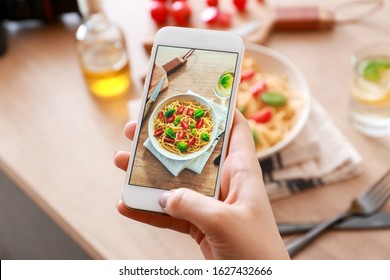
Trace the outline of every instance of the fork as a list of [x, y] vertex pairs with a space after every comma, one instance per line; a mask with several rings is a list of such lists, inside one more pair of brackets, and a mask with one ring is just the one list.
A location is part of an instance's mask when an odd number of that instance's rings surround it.
[[322, 233], [329, 228], [340, 221], [353, 216], [368, 216], [378, 212], [381, 207], [386, 203], [390, 196], [390, 170], [385, 173], [382, 178], [369, 189], [354, 200], [352, 202], [349, 208], [345, 211], [315, 226], [305, 234], [287, 243], [286, 246], [287, 250], [291, 257], [297, 253]]

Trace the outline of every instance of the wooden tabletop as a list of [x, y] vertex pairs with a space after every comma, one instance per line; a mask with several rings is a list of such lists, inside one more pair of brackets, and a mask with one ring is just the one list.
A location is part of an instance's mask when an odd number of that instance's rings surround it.
[[[140, 81], [147, 68], [148, 58], [143, 49], [142, 42], [149, 21], [147, 13], [147, 1], [138, 1], [136, 5], [124, 0], [110, 0], [106, 8], [108, 16], [118, 22], [124, 31], [128, 44], [132, 70], [133, 86], [127, 99], [108, 102], [94, 99], [87, 91], [82, 78], [74, 47], [74, 35], [79, 21], [73, 17], [66, 18], [66, 24], [23, 26], [9, 25], [9, 49], [6, 55], [0, 58], [0, 167], [45, 211], [95, 259], [203, 259], [202, 255], [195, 242], [188, 236], [166, 230], [158, 229], [126, 219], [118, 214], [115, 208], [116, 201], [120, 199], [125, 176], [123, 172], [113, 166], [112, 157], [115, 150], [130, 150], [130, 143], [123, 134], [123, 127], [129, 117], [126, 104], [128, 99], [138, 98], [141, 93]], [[390, 138], [373, 139], [360, 134], [351, 127], [348, 114], [350, 69], [350, 57], [357, 49], [368, 43], [390, 37], [390, 6], [386, 5], [380, 12], [362, 22], [337, 26], [332, 31], [301, 33], [275, 33], [270, 36], [267, 45], [290, 58], [302, 71], [306, 77], [313, 94], [325, 108], [334, 122], [363, 157], [362, 174], [346, 182], [324, 186], [271, 203], [277, 221], [319, 221], [331, 216], [346, 208], [352, 199], [376, 181], [390, 166]], [[369, 231], [334, 231], [326, 233], [298, 255], [295, 259], [390, 259], [390, 247], [389, 230]], [[292, 3], [286, 0], [270, 1], [272, 5]], [[390, 211], [389, 202], [383, 210]], [[324, 4], [320, 0], [308, 3]], [[329, 4], [339, 2], [333, 0], [325, 3]], [[309, 1], [295, 1], [302, 4]]]

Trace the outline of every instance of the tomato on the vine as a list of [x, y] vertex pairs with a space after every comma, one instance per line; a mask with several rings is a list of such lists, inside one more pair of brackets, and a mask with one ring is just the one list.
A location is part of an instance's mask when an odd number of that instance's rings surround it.
[[172, 11], [171, 9], [172, 16], [175, 22], [180, 25], [184, 25], [188, 23], [192, 12], [190, 6], [186, 1], [181, 0], [179, 1], [175, 1], [172, 5]]
[[227, 27], [231, 25], [232, 19], [232, 14], [228, 12], [223, 12], [222, 10], [219, 14], [219, 24], [224, 27]]
[[241, 11], [245, 11], [247, 2], [247, 0], [233, 0], [233, 3], [238, 11], [243, 12]]
[[150, 15], [155, 22], [159, 24], [161, 24], [165, 22], [169, 14], [169, 10], [165, 3], [162, 1], [150, 1], [149, 4], [149, 9]]
[[219, 0], [206, 0], [206, 2], [207, 6], [211, 6], [209, 7], [214, 6], [218, 6], [218, 4]]
[[201, 14], [201, 20], [206, 23], [210, 24], [215, 23], [218, 19], [219, 15], [219, 11], [218, 8], [209, 6], [211, 7], [207, 7]]

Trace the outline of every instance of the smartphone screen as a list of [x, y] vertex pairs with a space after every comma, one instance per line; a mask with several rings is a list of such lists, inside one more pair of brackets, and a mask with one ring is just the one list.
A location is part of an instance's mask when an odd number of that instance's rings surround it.
[[153, 63], [153, 69], [148, 87], [148, 95], [145, 101], [142, 121], [129, 178], [129, 184], [148, 188], [168, 190], [180, 187], [189, 188], [208, 196], [215, 196], [219, 165], [213, 163], [221, 154], [224, 148], [225, 132], [231, 99], [232, 88], [235, 82], [235, 73], [237, 73], [238, 53], [203, 49], [196, 49], [158, 45]]

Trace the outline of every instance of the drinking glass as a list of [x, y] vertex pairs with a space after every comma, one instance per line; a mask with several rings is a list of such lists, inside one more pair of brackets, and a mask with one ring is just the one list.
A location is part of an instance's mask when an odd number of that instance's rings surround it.
[[353, 57], [353, 77], [351, 91], [350, 113], [354, 126], [361, 132], [367, 135], [375, 137], [381, 137], [390, 135], [390, 41], [384, 41], [371, 44], [359, 50]]
[[215, 95], [221, 99], [222, 103], [223, 103], [228, 99], [229, 99], [231, 94], [234, 78], [234, 70], [230, 69], [225, 71], [220, 75], [217, 85], [214, 90]]

